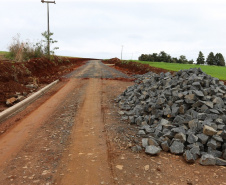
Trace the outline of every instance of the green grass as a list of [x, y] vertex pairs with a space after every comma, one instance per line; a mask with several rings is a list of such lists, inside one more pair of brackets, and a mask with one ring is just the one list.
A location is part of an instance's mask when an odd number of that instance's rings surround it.
[[9, 52], [5, 51], [0, 51], [0, 59], [3, 60], [7, 59], [8, 57]]
[[134, 62], [138, 62], [144, 64], [149, 64], [151, 66], [168, 70], [177, 71], [186, 69], [195, 68], [201, 68], [203, 72], [204, 72], [212, 76], [220, 79], [221, 80], [226, 80], [226, 67], [216, 66], [208, 66], [192, 64], [183, 64], [173, 63], [155, 62], [138, 61], [134, 61]]
[[9, 53], [10, 52], [4, 51], [0, 51], [0, 55], [4, 55]]

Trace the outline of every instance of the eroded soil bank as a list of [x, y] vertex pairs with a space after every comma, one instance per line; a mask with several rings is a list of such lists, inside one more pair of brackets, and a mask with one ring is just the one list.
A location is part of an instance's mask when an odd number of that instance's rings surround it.
[[[33, 59], [26, 62], [17, 63], [8, 61], [6, 62], [0, 60], [0, 112], [7, 108], [6, 104], [6, 100], [12, 98], [12, 97], [16, 98], [19, 96], [27, 97], [31, 93], [36, 91], [47, 84], [52, 82], [57, 79], [61, 79], [63, 75], [77, 68], [85, 63], [89, 59], [81, 58], [70, 58], [56, 57], [51, 61], [45, 58]], [[12, 102], [13, 104], [17, 102]]]

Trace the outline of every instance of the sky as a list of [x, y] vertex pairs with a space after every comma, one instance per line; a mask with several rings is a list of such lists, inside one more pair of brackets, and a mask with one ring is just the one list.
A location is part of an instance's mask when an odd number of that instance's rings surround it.
[[[226, 57], [226, 0], [56, 0], [56, 4], [50, 4], [50, 31], [54, 33], [53, 38], [59, 42], [50, 47], [60, 47], [56, 52], [56, 55], [83, 57], [107, 59], [116, 57], [121, 58], [121, 50], [122, 52], [122, 59], [135, 60], [142, 54], [158, 53], [164, 51], [174, 57], [185, 55], [187, 59], [196, 61], [199, 51], [202, 51], [206, 58], [210, 52], [221, 53]], [[39, 0], [0, 0], [0, 51], [7, 51], [14, 38], [19, 34], [21, 41], [28, 41], [36, 43], [42, 39], [41, 33], [47, 30], [47, 5]]]

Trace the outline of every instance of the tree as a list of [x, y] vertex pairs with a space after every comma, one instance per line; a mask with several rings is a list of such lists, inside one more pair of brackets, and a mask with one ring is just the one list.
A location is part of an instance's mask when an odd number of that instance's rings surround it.
[[146, 54], [142, 54], [139, 58], [140, 61], [148, 61], [149, 60], [149, 56]]
[[171, 63], [179, 63], [177, 58], [175, 57], [173, 57], [171, 61], [173, 62]]
[[160, 63], [161, 62], [170, 62], [168, 63], [172, 62], [171, 56], [165, 52], [163, 51], [162, 51], [158, 54], [157, 59]]
[[193, 58], [192, 60], [190, 60], [189, 59], [188, 64], [193, 64], [194, 62]]
[[200, 50], [198, 57], [196, 61], [197, 63], [198, 64], [204, 64], [205, 63], [205, 59], [203, 54]]
[[217, 53], [215, 56], [216, 65], [219, 66], [225, 66], [225, 61], [223, 55], [221, 53]]
[[158, 56], [159, 60], [159, 62], [166, 62], [167, 60], [167, 54], [163, 51], [161, 51]]
[[212, 52], [210, 52], [206, 60], [206, 63], [209, 65], [215, 65], [216, 64], [215, 59], [214, 53]]
[[[46, 43], [44, 50], [46, 55], [48, 55], [49, 51], [47, 50], [49, 50], [48, 45], [48, 41], [49, 39], [49, 43], [52, 44], [59, 42], [55, 40], [53, 40], [52, 35], [53, 37], [53, 33], [51, 31], [48, 36], [48, 32], [46, 31], [42, 33], [41, 32], [42, 36], [46, 39], [45, 40], [41, 40], [45, 43]], [[60, 48], [58, 47], [54, 47], [53, 50], [50, 50], [50, 54], [54, 55], [54, 50], [56, 50]]]
[[188, 63], [187, 58], [186, 60], [186, 56], [182, 55], [181, 55], [178, 61], [178, 63]]
[[158, 60], [158, 53], [153, 53], [152, 55], [154, 63], [155, 62], [159, 61]]

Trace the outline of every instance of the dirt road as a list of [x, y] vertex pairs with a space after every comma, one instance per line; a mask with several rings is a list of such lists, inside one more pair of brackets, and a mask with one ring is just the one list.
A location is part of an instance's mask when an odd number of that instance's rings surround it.
[[131, 147], [140, 142], [136, 134], [136, 128], [129, 125], [121, 121], [118, 113], [118, 109], [114, 101], [115, 98], [134, 82], [113, 79], [123, 79], [128, 78], [125, 74], [108, 67], [103, 64], [99, 61], [90, 61], [85, 65], [68, 75], [66, 80], [54, 88], [50, 94], [43, 97], [18, 115], [2, 124], [10, 124], [14, 126], [0, 136], [0, 184], [43, 184], [47, 185], [54, 184], [72, 185], [125, 184], [226, 184], [224, 175], [226, 171], [225, 167], [204, 167], [197, 164], [191, 165], [185, 164], [181, 157], [162, 152], [158, 157], [145, 156], [144, 152], [138, 153], [131, 152]]

